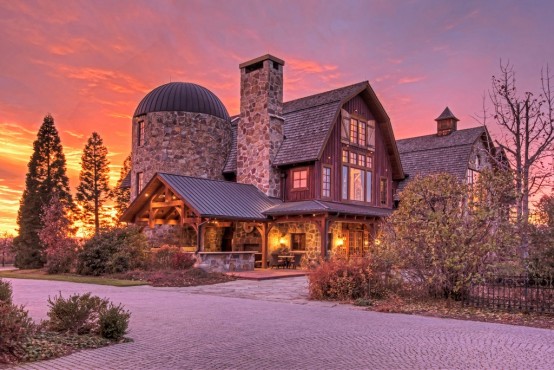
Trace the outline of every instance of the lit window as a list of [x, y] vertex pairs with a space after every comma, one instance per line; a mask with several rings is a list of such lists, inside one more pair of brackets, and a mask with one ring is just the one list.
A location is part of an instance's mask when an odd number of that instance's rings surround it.
[[367, 156], [366, 159], [366, 164], [368, 168], [372, 168], [373, 166], [373, 158], [371, 156]]
[[137, 182], [137, 195], [142, 191], [143, 187], [143, 172], [138, 172], [136, 176]]
[[358, 126], [358, 132], [359, 136], [358, 140], [358, 144], [362, 146], [366, 146], [366, 126], [365, 122], [359, 121]]
[[291, 250], [298, 251], [305, 251], [306, 249], [306, 235], [303, 233], [291, 233]]
[[343, 150], [342, 153], [342, 161], [345, 163], [347, 163], [349, 158], [349, 152], [347, 150]]
[[348, 199], [348, 166], [343, 166], [342, 169], [342, 199]]
[[363, 171], [359, 169], [355, 168], [350, 168], [349, 191], [349, 197], [351, 200], [364, 201], [364, 180]]
[[357, 164], [357, 153], [350, 152], [350, 163], [353, 164]]
[[322, 186], [322, 197], [330, 197], [331, 181], [331, 168], [327, 167], [323, 167]]
[[144, 143], [145, 132], [145, 128], [144, 121], [142, 120], [138, 122], [138, 128], [137, 132], [138, 146], [142, 146]]
[[372, 172], [368, 171], [366, 173], [366, 202], [371, 202], [372, 200]]
[[297, 170], [293, 171], [293, 187], [294, 189], [307, 188], [307, 178], [308, 172], [305, 168], [304, 170]]
[[365, 167], [366, 165], [366, 156], [364, 155], [359, 155], [358, 158], [358, 165], [361, 166]]
[[477, 183], [479, 176], [479, 172], [471, 169], [468, 169], [467, 174], [467, 184], [471, 186], [472, 186]]
[[350, 126], [350, 142], [355, 143], [359, 142], [358, 141], [358, 121], [354, 119], [351, 119]]
[[388, 201], [388, 182], [386, 178], [381, 178], [380, 181], [380, 201], [381, 205], [387, 205]]

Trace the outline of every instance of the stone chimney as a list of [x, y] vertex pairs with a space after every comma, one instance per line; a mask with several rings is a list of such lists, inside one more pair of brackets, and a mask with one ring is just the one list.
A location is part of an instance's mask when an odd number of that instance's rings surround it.
[[445, 136], [457, 130], [457, 123], [459, 119], [455, 117], [447, 106], [439, 117], [434, 120], [437, 122], [437, 136]]
[[273, 162], [283, 140], [283, 120], [282, 116], [283, 104], [283, 71], [284, 61], [268, 54], [239, 65], [241, 76], [240, 120], [237, 129], [237, 182], [255, 185], [268, 196], [280, 197], [280, 172], [273, 166]]

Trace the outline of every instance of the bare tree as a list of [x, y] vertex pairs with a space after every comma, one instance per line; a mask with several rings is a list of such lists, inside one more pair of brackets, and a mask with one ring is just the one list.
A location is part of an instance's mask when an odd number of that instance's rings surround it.
[[545, 70], [541, 70], [541, 87], [538, 95], [531, 92], [520, 94], [516, 87], [516, 74], [511, 64], [500, 62], [500, 76], [492, 76], [492, 90], [488, 93], [492, 104], [494, 122], [502, 128], [502, 137], [495, 142], [507, 155], [514, 175], [516, 191], [516, 222], [521, 234], [521, 253], [524, 258], [528, 257], [529, 237], [529, 206], [531, 198], [539, 192], [548, 182], [553, 174], [552, 161], [554, 138], [554, 96], [552, 92], [552, 77], [547, 66]]

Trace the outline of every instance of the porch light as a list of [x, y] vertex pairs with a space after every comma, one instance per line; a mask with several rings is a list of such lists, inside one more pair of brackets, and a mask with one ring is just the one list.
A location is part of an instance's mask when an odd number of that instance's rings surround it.
[[375, 241], [375, 245], [380, 245], [381, 244], [381, 240], [376, 238]]
[[280, 245], [284, 246], [286, 243], [286, 239], [284, 236], [280, 238], [279, 241]]
[[340, 247], [341, 246], [343, 246], [344, 242], [344, 238], [340, 237], [339, 237], [336, 242], [336, 245]]

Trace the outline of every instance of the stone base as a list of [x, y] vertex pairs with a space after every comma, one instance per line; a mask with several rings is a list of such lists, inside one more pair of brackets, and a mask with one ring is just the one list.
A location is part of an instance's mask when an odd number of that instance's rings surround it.
[[255, 252], [199, 252], [197, 258], [197, 264], [196, 266], [206, 271], [213, 272], [222, 272], [245, 271], [253, 271], [255, 262]]

